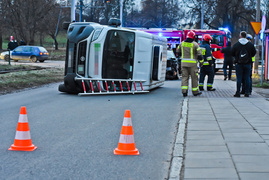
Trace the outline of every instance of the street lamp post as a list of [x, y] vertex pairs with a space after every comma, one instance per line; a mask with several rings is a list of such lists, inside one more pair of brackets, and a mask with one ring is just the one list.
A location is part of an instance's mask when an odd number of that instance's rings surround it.
[[[260, 48], [259, 47], [259, 37], [256, 33], [255, 38], [255, 47], [257, 51], [255, 58], [256, 60], [255, 59], [254, 70], [257, 75], [258, 73], [259, 59], [260, 59], [259, 52]], [[256, 7], [257, 8], [256, 13], [256, 22], [260, 22], [260, 0], [257, 0]]]

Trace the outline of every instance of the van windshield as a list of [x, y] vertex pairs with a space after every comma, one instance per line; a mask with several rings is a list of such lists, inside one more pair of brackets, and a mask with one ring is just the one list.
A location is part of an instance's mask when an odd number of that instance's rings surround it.
[[133, 73], [133, 68], [134, 48], [134, 44], [135, 34], [132, 32], [114, 30], [110, 30], [107, 35], [104, 47], [103, 57], [102, 70], [102, 76], [103, 78], [112, 79], [132, 79]]

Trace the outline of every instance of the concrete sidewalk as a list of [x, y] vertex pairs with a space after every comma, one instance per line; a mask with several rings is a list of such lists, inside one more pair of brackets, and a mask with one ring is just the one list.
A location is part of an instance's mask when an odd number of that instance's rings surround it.
[[197, 179], [207, 179], [254, 180], [269, 180], [269, 101], [265, 98], [255, 92], [248, 98], [242, 95], [239, 99], [234, 97], [236, 86], [236, 81], [223, 81], [222, 76], [216, 76], [214, 84], [215, 92], [210, 92], [204, 91], [202, 95], [198, 97], [192, 96], [190, 91], [188, 97], [183, 101], [187, 101], [187, 110], [186, 125], [184, 137], [184, 144], [183, 159], [181, 168], [180, 179], [192, 180]]

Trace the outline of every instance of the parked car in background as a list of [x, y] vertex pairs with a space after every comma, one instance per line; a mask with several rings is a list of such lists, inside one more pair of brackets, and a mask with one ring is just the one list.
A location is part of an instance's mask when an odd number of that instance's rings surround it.
[[180, 66], [179, 61], [174, 54], [172, 50], [167, 50], [167, 62], [166, 75], [166, 79], [170, 80], [179, 79], [180, 70]]
[[[14, 60], [14, 61], [23, 60], [30, 60], [31, 62], [35, 62], [40, 61], [38, 62], [43, 62], [48, 59], [49, 55], [48, 51], [43, 47], [39, 46], [19, 46], [12, 51], [10, 51], [11, 58], [10, 56], [10, 58]], [[1, 53], [1, 59], [3, 59], [7, 61], [9, 60], [9, 53], [10, 52], [6, 51]]]

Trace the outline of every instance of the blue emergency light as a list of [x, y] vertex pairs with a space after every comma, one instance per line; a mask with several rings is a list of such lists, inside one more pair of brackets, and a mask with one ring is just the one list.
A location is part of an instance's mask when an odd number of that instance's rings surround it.
[[262, 31], [259, 36], [259, 39], [262, 40], [263, 40], [264, 36], [264, 33]]
[[227, 28], [219, 27], [218, 30], [222, 30], [226, 32], [229, 32], [229, 28], [225, 27]]

